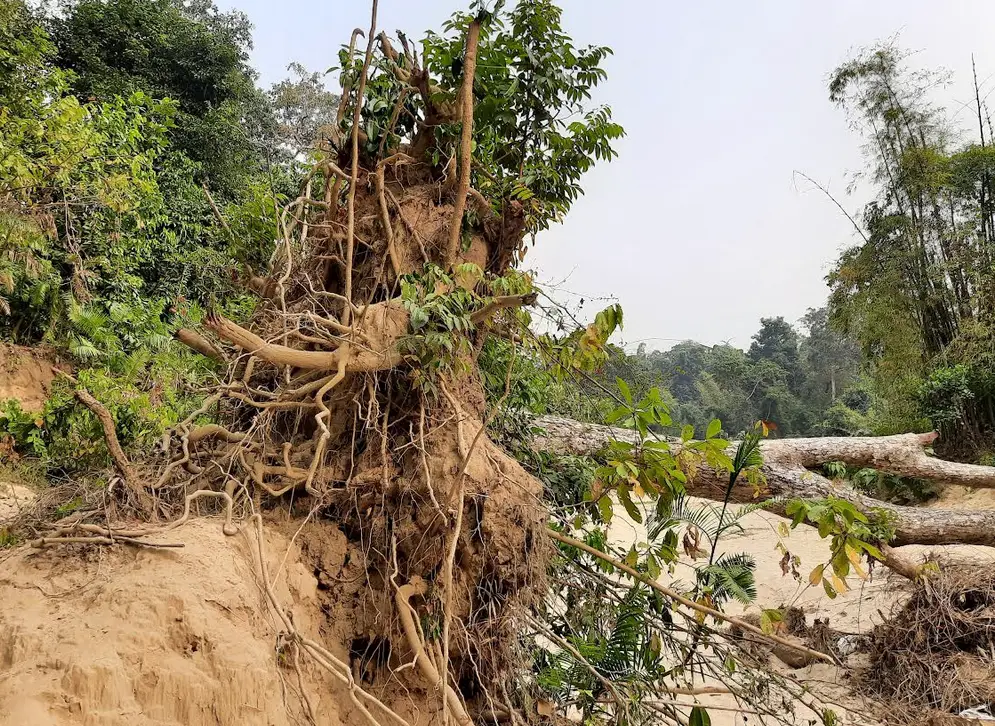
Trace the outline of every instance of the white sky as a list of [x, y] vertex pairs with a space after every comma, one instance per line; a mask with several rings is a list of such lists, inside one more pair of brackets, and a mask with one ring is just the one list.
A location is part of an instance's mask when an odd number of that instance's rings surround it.
[[[822, 194], [793, 181], [793, 170], [803, 171], [830, 188], [853, 214], [859, 211], [862, 199], [846, 196], [847, 183], [861, 164], [859, 140], [827, 98], [826, 75], [854, 49], [900, 33], [901, 45], [921, 52], [913, 61], [925, 67], [946, 67], [954, 72], [955, 83], [943, 100], [953, 109], [972, 98], [970, 56], [975, 53], [984, 92], [995, 88], [995, 51], [991, 43], [995, 4], [989, 0], [782, 0], [681, 2], [561, 0], [565, 26], [577, 44], [605, 44], [616, 51], [606, 64], [609, 75], [596, 100], [609, 103], [628, 136], [618, 144], [619, 159], [596, 168], [584, 180], [586, 195], [577, 202], [564, 224], [540, 236], [526, 261], [544, 281], [566, 281], [561, 287], [592, 300], [584, 309], [590, 316], [603, 305], [597, 298], [615, 296], [625, 308], [624, 341], [663, 350], [682, 338], [747, 346], [761, 316], [782, 315], [792, 322], [827, 298], [824, 276], [840, 250], [853, 240], [850, 224]], [[296, 60], [317, 71], [336, 64], [336, 52], [354, 27], [369, 28], [369, 3], [365, 0], [220, 0], [220, 6], [243, 9], [255, 25], [253, 61], [265, 86], [284, 77], [287, 64]], [[380, 0], [378, 26], [392, 33], [399, 28], [412, 37], [439, 27], [454, 9], [466, 9], [469, 0]], [[970, 124], [968, 112], [957, 119]]]

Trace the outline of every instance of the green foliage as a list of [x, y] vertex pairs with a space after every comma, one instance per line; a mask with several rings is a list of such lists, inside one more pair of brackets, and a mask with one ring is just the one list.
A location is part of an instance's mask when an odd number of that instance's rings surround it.
[[[171, 347], [154, 354], [147, 348], [127, 356], [118, 353], [114, 368], [96, 367], [77, 371], [78, 383], [111, 411], [119, 441], [127, 449], [148, 451], [160, 441], [163, 432], [180, 421], [199, 404], [201, 397], [187, 390], [196, 369], [193, 355]], [[50, 397], [40, 413], [25, 413], [14, 400], [5, 402], [0, 410], [0, 438], [9, 434], [18, 454], [38, 459], [53, 473], [83, 475], [111, 464], [99, 419], [76, 399], [71, 385], [65, 380], [57, 380]]]
[[[646, 612], [661, 606], [644, 587], [634, 587], [626, 592], [622, 600], [614, 607], [610, 618], [597, 617], [593, 612], [578, 619], [564, 637], [595, 670], [601, 677], [612, 682], [618, 692], [637, 693], [659, 679], [664, 664], [663, 641], [660, 633], [645, 617]], [[534, 654], [537, 686], [558, 702], [574, 701], [577, 708], [588, 718], [598, 715], [609, 716], [614, 704], [602, 681], [568, 651], [538, 648]], [[617, 709], [614, 714], [617, 723], [632, 723], [621, 719]]]
[[325, 135], [322, 131], [323, 127], [330, 126], [334, 121], [339, 103], [339, 96], [327, 90], [321, 73], [309, 73], [301, 63], [291, 63], [287, 68], [296, 78], [286, 79], [273, 85], [267, 95], [272, 109], [276, 125], [275, 133], [279, 143], [292, 160], [307, 158], [308, 153], [318, 148]]
[[[602, 46], [576, 47], [562, 27], [562, 10], [549, 0], [522, 0], [506, 11], [500, 8], [487, 18], [481, 34], [475, 78], [474, 160], [488, 172], [474, 177], [474, 187], [491, 199], [517, 199], [525, 208], [528, 231], [537, 232], [562, 219], [582, 191], [579, 179], [599, 160], [609, 161], [617, 154], [611, 144], [624, 134], [622, 127], [613, 122], [609, 106], [589, 107], [592, 90], [608, 76], [601, 65], [612, 50]], [[424, 44], [424, 61], [445, 96], [454, 97], [462, 76], [453, 74], [454, 62], [460, 60], [470, 16], [459, 12], [443, 27], [445, 35], [429, 34]], [[441, 139], [457, 137], [457, 124], [440, 130]]]
[[245, 15], [236, 11], [218, 12], [212, 2], [185, 3], [178, 0], [148, 0], [140, 3], [129, 0], [70, 0], [49, 23], [60, 67], [73, 71], [72, 91], [78, 98], [102, 101], [142, 92], [156, 99], [172, 98], [177, 106], [176, 123], [172, 138], [176, 151], [193, 160], [202, 171], [196, 182], [207, 180], [226, 198], [233, 197], [251, 171], [262, 166], [260, 143], [265, 127], [273, 127], [264, 95], [256, 89], [248, 58], [251, 42], [251, 27]]
[[981, 126], [980, 137], [973, 141], [951, 122], [943, 108], [932, 104], [933, 90], [946, 76], [908, 67], [908, 54], [890, 42], [861, 51], [834, 71], [829, 81], [830, 100], [843, 109], [866, 141], [868, 177], [875, 186], [876, 197], [865, 207], [860, 225], [861, 243], [844, 252], [828, 279], [832, 290], [830, 306], [835, 324], [858, 341], [875, 392], [874, 430], [885, 433], [931, 426], [940, 430], [947, 450], [967, 456], [984, 449], [995, 432], [995, 381], [992, 376], [991, 289], [995, 248], [995, 155], [983, 123], [983, 108], [974, 108], [973, 132]]
[[831, 599], [848, 589], [846, 579], [853, 570], [861, 580], [867, 579], [867, 571], [861, 563], [861, 558], [866, 555], [867, 559], [884, 560], [883, 556], [876, 546], [880, 543], [887, 543], [894, 535], [893, 525], [886, 516], [876, 515], [870, 519], [858, 510], [850, 502], [833, 497], [829, 497], [824, 500], [813, 502], [794, 500], [788, 502], [785, 508], [786, 515], [792, 519], [791, 526], [793, 528], [806, 521], [816, 526], [821, 537], [830, 539], [830, 557], [828, 562], [816, 566], [809, 575], [809, 583], [813, 586], [821, 585]]
[[597, 369], [575, 382], [550, 388], [549, 411], [584, 421], [599, 422], [617, 405], [606, 391], [620, 377], [639, 397], [657, 386], [673, 418], [690, 423], [697, 431], [704, 431], [711, 420], [720, 419], [727, 434], [747, 432], [755, 420], [769, 421], [772, 435], [854, 435], [871, 432], [877, 419], [865, 381], [859, 375], [858, 356], [854, 344], [829, 328], [826, 310], [810, 310], [803, 320], [810, 334], [800, 337], [781, 319], [765, 319], [749, 354], [728, 345], [707, 346], [691, 341], [680, 342], [669, 350], [647, 352], [643, 345], [634, 356], [608, 345]]

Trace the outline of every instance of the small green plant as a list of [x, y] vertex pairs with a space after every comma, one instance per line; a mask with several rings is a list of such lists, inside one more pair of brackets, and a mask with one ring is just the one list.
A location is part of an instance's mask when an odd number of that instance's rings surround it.
[[0, 549], [7, 549], [16, 547], [21, 543], [22, 539], [17, 535], [6, 528], [0, 528]]
[[793, 528], [806, 521], [817, 526], [820, 536], [831, 540], [829, 561], [816, 566], [809, 574], [809, 582], [813, 587], [821, 584], [830, 599], [849, 589], [846, 580], [852, 569], [861, 580], [866, 580], [868, 573], [861, 561], [865, 556], [880, 561], [885, 558], [878, 548], [877, 543], [889, 541], [895, 534], [889, 521], [875, 516], [873, 521], [861, 512], [850, 502], [833, 497], [829, 497], [824, 500], [813, 502], [794, 500], [787, 503], [785, 513], [792, 518], [791, 527]]

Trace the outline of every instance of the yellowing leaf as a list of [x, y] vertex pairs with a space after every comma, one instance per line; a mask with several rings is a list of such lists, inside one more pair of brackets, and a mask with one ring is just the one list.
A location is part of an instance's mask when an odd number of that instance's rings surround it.
[[820, 564], [812, 570], [809, 577], [809, 581], [812, 586], [817, 585], [822, 580], [824, 569], [824, 565]]
[[861, 560], [860, 555], [855, 549], [848, 544], [846, 544], [844, 548], [847, 557], [851, 563], [855, 568], [859, 568], [861, 564]]
[[868, 573], [858, 562], [852, 566], [860, 579], [866, 581], [868, 578]]

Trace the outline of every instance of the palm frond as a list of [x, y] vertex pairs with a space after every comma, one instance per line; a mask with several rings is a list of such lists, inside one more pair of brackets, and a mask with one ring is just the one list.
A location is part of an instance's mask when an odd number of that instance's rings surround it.
[[655, 540], [664, 532], [680, 524], [684, 524], [698, 528], [711, 541], [717, 534], [719, 519], [719, 509], [711, 503], [694, 503], [684, 495], [679, 495], [673, 499], [669, 512], [664, 512], [662, 517], [658, 509], [649, 521], [648, 534], [650, 539]]
[[754, 573], [757, 561], [750, 555], [745, 553], [725, 554], [712, 564], [699, 568], [697, 572], [700, 584], [711, 588], [713, 599], [718, 603], [731, 598], [743, 604], [749, 604], [755, 600], [757, 593]]

